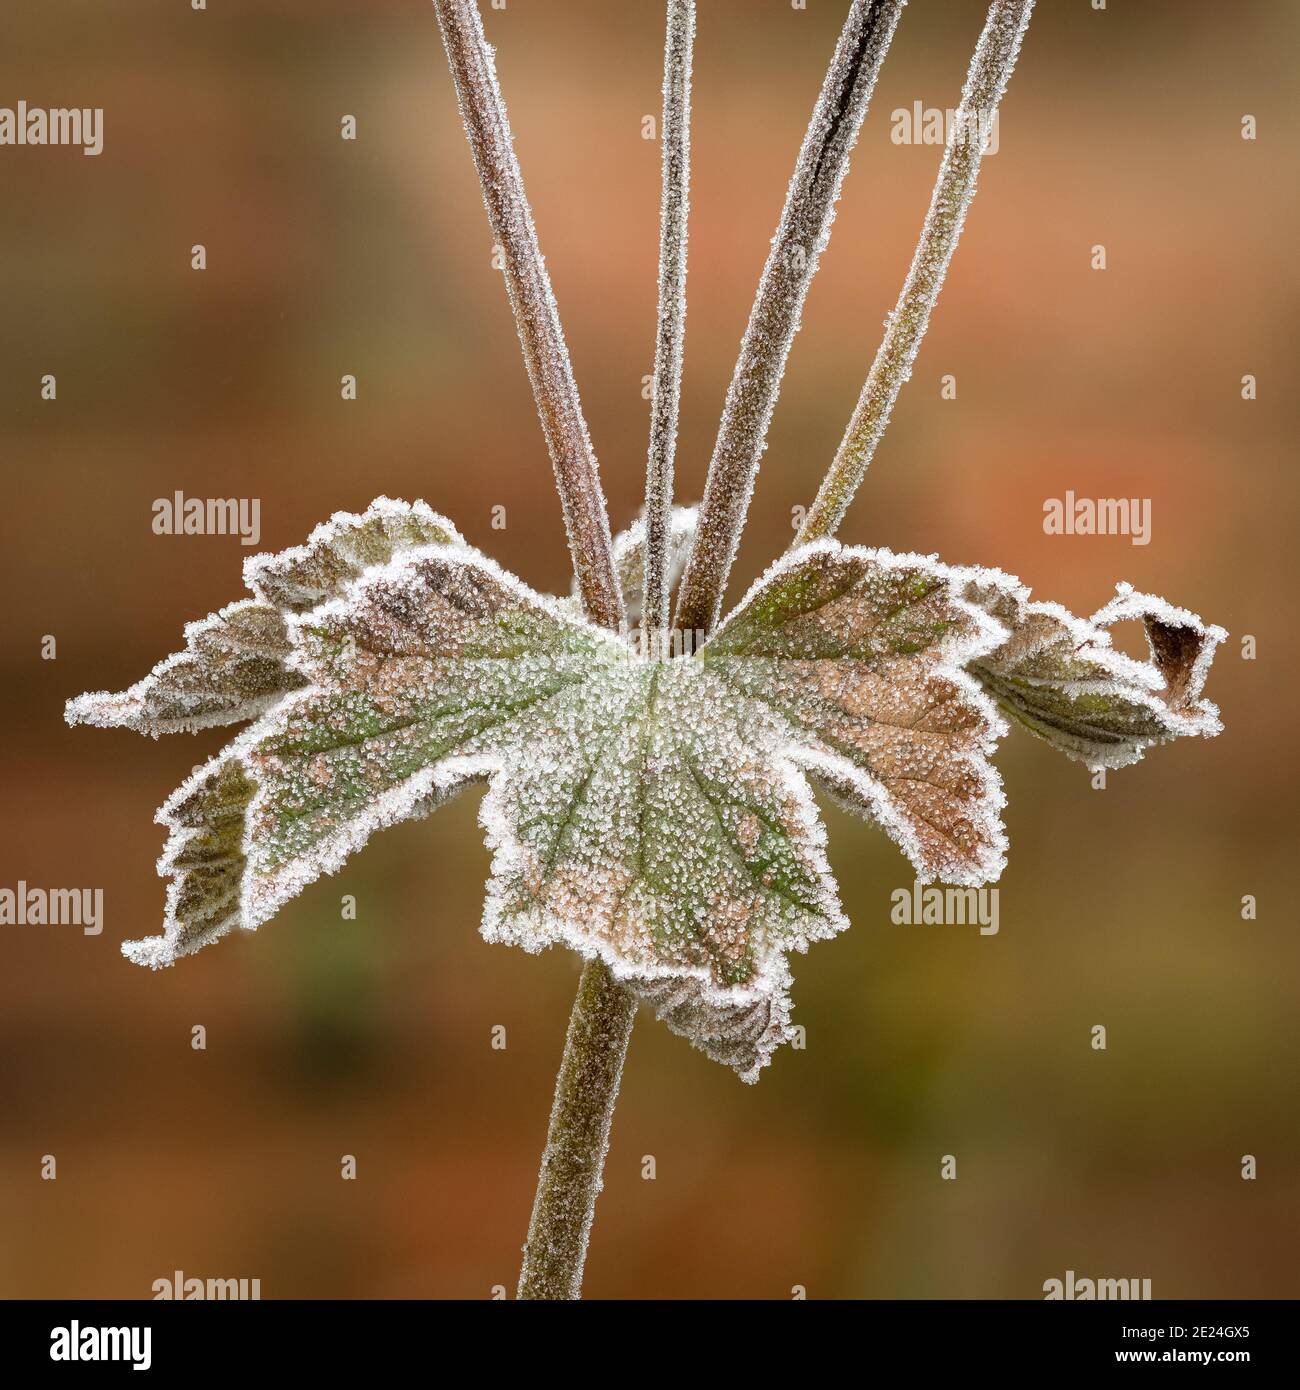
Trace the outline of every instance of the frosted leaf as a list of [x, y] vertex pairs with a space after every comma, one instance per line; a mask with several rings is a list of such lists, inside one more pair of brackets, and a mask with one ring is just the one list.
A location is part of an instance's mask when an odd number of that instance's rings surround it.
[[710, 1058], [734, 1069], [744, 1080], [753, 1081], [774, 1050], [790, 1036], [790, 974], [783, 956], [777, 955], [770, 961], [768, 978], [758, 980], [750, 989], [733, 991], [732, 998], [721, 994], [698, 976], [683, 975], [637, 980], [636, 993], [673, 1032], [688, 1039]]
[[[614, 563], [623, 597], [628, 626], [633, 629], [639, 625], [643, 610], [645, 517], [642, 513], [628, 529], [618, 533], [613, 540]], [[680, 577], [693, 542], [698, 512], [696, 507], [675, 506], [671, 509], [668, 548], [667, 583], [670, 593]], [[576, 579], [571, 588], [571, 598], [578, 600]]]
[[285, 614], [304, 611], [338, 594], [368, 567], [386, 562], [402, 550], [431, 543], [460, 543], [455, 527], [420, 502], [409, 504], [380, 497], [362, 515], [340, 512], [314, 530], [306, 543], [276, 554], [252, 556], [244, 565], [245, 581], [257, 597], [240, 600], [185, 628], [186, 649], [162, 660], [149, 675], [122, 693], [95, 692], [67, 702], [67, 723], [129, 728], [156, 736], [255, 719], [304, 681], [286, 665], [291, 650]]
[[386, 563], [401, 552], [432, 544], [464, 544], [455, 525], [420, 501], [409, 503], [380, 496], [361, 514], [340, 512], [315, 528], [305, 544], [278, 553], [253, 556], [244, 563], [245, 582], [260, 598], [287, 613], [302, 613], [338, 596], [367, 569]]
[[[1003, 577], [999, 585], [973, 583], [966, 595], [1005, 625], [1011, 634], [1001, 647], [971, 664], [970, 670], [1007, 713], [1061, 751], [1093, 768], [1118, 768], [1138, 761], [1148, 747], [1185, 735], [1215, 736], [1222, 727], [1216, 707], [1201, 695], [1215, 649], [1226, 635], [1222, 628], [1206, 625], [1198, 616], [1122, 583], [1115, 598], [1089, 620], [1078, 619], [1056, 603], [1030, 602], [1027, 588]], [[1143, 621], [1153, 660], [1141, 663], [1112, 648], [1110, 626], [1130, 618]]]
[[253, 781], [238, 757], [219, 756], [197, 771], [161, 808], [156, 819], [172, 832], [158, 867], [159, 874], [169, 877], [164, 935], [124, 944], [123, 953], [136, 963], [153, 966], [168, 964], [178, 956], [190, 954], [227, 933], [240, 922], [242, 885], [246, 864], [243, 845], [247, 810], [254, 791]]
[[238, 601], [185, 628], [186, 649], [162, 660], [151, 673], [123, 692], [90, 692], [67, 702], [67, 723], [129, 728], [156, 737], [164, 733], [183, 732], [255, 718], [286, 694], [304, 683], [285, 666], [290, 649], [283, 615], [270, 604], [255, 599]]
[[959, 595], [978, 578], [994, 585], [1008, 581], [990, 571], [951, 569], [927, 558], [818, 541], [787, 554], [759, 581], [700, 653], [707, 666], [734, 687], [777, 713], [798, 741], [788, 754], [845, 802], [883, 827], [911, 859], [919, 877], [977, 884], [998, 876], [1005, 860], [1005, 837], [998, 817], [1004, 800], [998, 775], [986, 758], [1006, 726], [962, 667], [1004, 640], [1005, 629]]
[[[1221, 630], [1128, 586], [1091, 620], [1079, 620], [998, 571], [948, 568], [933, 558], [813, 542], [775, 563], [706, 644], [687, 658], [650, 660], [622, 636], [590, 624], [572, 603], [536, 594], [471, 547], [427, 507], [379, 500], [362, 516], [339, 514], [299, 548], [249, 561], [245, 575], [255, 595], [187, 629], [188, 647], [129, 692], [71, 702], [68, 715], [156, 731], [257, 715], [256, 721], [177, 791], [158, 813], [171, 834], [158, 868], [170, 881], [163, 935], [123, 946], [128, 958], [157, 968], [233, 930], [257, 927], [319, 875], [334, 871], [380, 827], [426, 814], [471, 781], [489, 783], [480, 814], [493, 860], [482, 929], [485, 937], [535, 950], [557, 943], [600, 958], [674, 1030], [751, 1081], [791, 1030], [788, 955], [845, 927], [809, 780], [884, 828], [909, 856], [919, 878], [977, 884], [999, 875], [1005, 857], [1000, 782], [987, 757], [1005, 727], [991, 698], [1070, 755], [1116, 767], [1175, 734], [1218, 732], [1217, 712], [1200, 694]], [[1140, 663], [1112, 650], [1108, 626], [1135, 617], [1145, 622], [1153, 660]], [[637, 528], [620, 538], [623, 583], [640, 592]], [[680, 553], [689, 543], [694, 513], [679, 508], [672, 532]]]
[[494, 854], [482, 934], [535, 951], [557, 942], [602, 959], [671, 1026], [749, 1080], [790, 1032], [787, 954], [845, 926], [806, 772], [844, 786], [911, 854], [919, 874], [977, 882], [1001, 869], [1000, 789], [983, 755], [1002, 726], [990, 703], [959, 667], [1006, 636], [999, 624], [956, 595], [971, 575], [918, 557], [842, 548], [826, 541], [780, 561], [695, 657], [652, 661], [559, 602], [535, 593], [467, 545], [421, 547], [365, 572], [338, 597], [288, 620], [293, 672], [309, 683], [260, 719], [168, 801], [160, 816], [173, 835], [159, 868], [173, 877], [165, 935], [126, 947], [131, 958], [156, 967], [199, 948], [235, 926], [256, 927], [322, 873], [333, 872], [379, 828], [424, 813], [471, 780], [489, 779], [480, 816]]

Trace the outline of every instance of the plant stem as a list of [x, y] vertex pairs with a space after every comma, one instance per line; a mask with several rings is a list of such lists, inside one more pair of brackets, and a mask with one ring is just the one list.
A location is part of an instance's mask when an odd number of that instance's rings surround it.
[[594, 958], [584, 965], [571, 1017], [553, 1104], [518, 1289], [518, 1298], [568, 1300], [580, 1298], [583, 1269], [596, 1200], [603, 1184], [602, 1174], [616, 1098], [636, 1007], [633, 997], [616, 981], [604, 962]]
[[696, 538], [681, 584], [675, 621], [678, 629], [710, 631], [716, 620], [745, 519], [788, 353], [799, 323], [805, 296], [829, 237], [835, 202], [879, 71], [892, 38], [902, 6], [901, 0], [853, 0], [800, 150], [782, 214], [741, 345], [708, 472]]
[[616, 629], [623, 623], [624, 609], [613, 559], [609, 522], [596, 461], [584, 419], [554, 296], [541, 252], [514, 149], [511, 128], [475, 0], [434, 0], [434, 7], [455, 82], [460, 110], [476, 166], [492, 231], [503, 257], [506, 283], [527, 368], [556, 477], [574, 566], [585, 611], [594, 622]]
[[679, 413], [685, 324], [690, 147], [690, 86], [695, 23], [695, 0], [668, 0], [662, 112], [662, 178], [657, 336], [651, 399], [651, 425], [647, 469], [643, 612], [643, 650], [652, 651], [669, 625], [669, 555], [674, 462]]
[[[517, 162], [508, 117], [475, 0], [433, 0], [492, 231], [504, 257], [506, 284], [529, 376], [557, 480], [574, 567], [586, 614], [596, 623], [618, 630], [624, 623], [624, 604], [614, 564], [607, 510], [555, 302]], [[577, 1298], [614, 1107], [636, 1005], [602, 962], [585, 965], [565, 1042], [518, 1293], [526, 1298]]]
[[909, 376], [973, 198], [986, 137], [1015, 63], [1033, 6], [1033, 0], [994, 0], [969, 68], [956, 120], [952, 124], [928, 211], [909, 272], [839, 449], [794, 544], [834, 535], [886, 429], [900, 389]]

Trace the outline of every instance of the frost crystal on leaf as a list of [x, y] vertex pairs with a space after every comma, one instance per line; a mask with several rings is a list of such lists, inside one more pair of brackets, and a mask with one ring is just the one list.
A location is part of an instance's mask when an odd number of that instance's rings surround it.
[[[1222, 628], [1205, 624], [1198, 616], [1122, 583], [1115, 598], [1089, 620], [1078, 619], [1056, 603], [1030, 602], [1027, 589], [1003, 576], [1000, 586], [973, 583], [966, 595], [1007, 626], [1010, 636], [1002, 646], [969, 668], [1008, 714], [1063, 753], [1094, 768], [1118, 768], [1138, 761], [1148, 747], [1185, 735], [1213, 736], [1222, 730], [1217, 708], [1200, 695], [1216, 648], [1226, 635]], [[1109, 627], [1130, 618], [1144, 622], [1152, 662], [1137, 662], [1112, 647]]]

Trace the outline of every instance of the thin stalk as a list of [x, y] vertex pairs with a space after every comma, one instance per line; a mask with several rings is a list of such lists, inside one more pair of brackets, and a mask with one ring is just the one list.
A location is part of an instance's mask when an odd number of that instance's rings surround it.
[[908, 380], [974, 195], [984, 146], [1000, 101], [1014, 67], [1033, 6], [1033, 0], [994, 0], [969, 68], [956, 119], [950, 130], [934, 190], [911, 267], [839, 449], [795, 540], [795, 545], [835, 534], [883, 436], [902, 385]]
[[680, 587], [675, 623], [680, 630], [710, 630], [716, 622], [745, 519], [788, 353], [799, 323], [807, 292], [829, 237], [835, 202], [873, 89], [901, 12], [902, 0], [853, 0], [804, 138], [731, 381], [703, 495], [696, 538]]
[[[506, 283], [529, 376], [557, 480], [575, 572], [585, 610], [593, 621], [618, 630], [624, 623], [624, 606], [614, 564], [607, 510], [555, 302], [514, 151], [512, 132], [475, 0], [433, 0], [492, 231], [504, 257]], [[530, 1298], [577, 1298], [596, 1197], [600, 1189], [611, 1121], [636, 1005], [601, 962], [588, 962], [583, 971], [565, 1043], [525, 1253], [518, 1296]]]
[[661, 127], [662, 174], [657, 335], [651, 398], [651, 420], [647, 470], [643, 610], [643, 650], [652, 651], [669, 625], [669, 555], [674, 463], [679, 413], [685, 324], [689, 190], [691, 69], [695, 26], [695, 0], [668, 0]]
[[600, 1192], [611, 1123], [637, 1003], [600, 960], [590, 960], [583, 968], [568, 1030], [529, 1229], [518, 1290], [520, 1299], [570, 1300], [580, 1298], [583, 1269], [597, 1196]]
[[434, 7], [455, 82], [460, 110], [479, 176], [492, 233], [503, 256], [506, 285], [545, 437], [555, 472], [574, 568], [585, 610], [594, 622], [616, 629], [623, 623], [624, 609], [614, 564], [606, 505], [554, 297], [522, 181], [509, 120], [475, 0], [434, 0]]

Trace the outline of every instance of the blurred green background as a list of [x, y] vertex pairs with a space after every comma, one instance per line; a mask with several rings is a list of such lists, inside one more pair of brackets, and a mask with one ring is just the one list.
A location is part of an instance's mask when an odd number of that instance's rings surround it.
[[[104, 106], [105, 152], [0, 148], [0, 407], [4, 424], [3, 885], [103, 886], [106, 929], [0, 927], [0, 1294], [145, 1297], [164, 1274], [261, 1278], [264, 1296], [483, 1296], [515, 1281], [577, 962], [484, 945], [476, 933], [486, 866], [472, 793], [427, 822], [396, 828], [265, 926], [154, 976], [123, 961], [117, 943], [156, 931], [163, 901], [153, 810], [222, 735], [151, 742], [61, 724], [66, 696], [130, 683], [176, 645], [182, 625], [240, 594], [238, 539], [152, 535], [151, 501], [172, 495], [260, 497], [263, 549], [298, 543], [317, 520], [381, 494], [424, 498], [534, 586], [567, 589], [568, 561], [558, 505], [430, 6], [413, 0], [95, 4], [41, 0], [0, 16], [0, 104]], [[1210, 682], [1227, 734], [1157, 751], [1097, 792], [1084, 771], [1023, 735], [1003, 745], [1011, 849], [998, 934], [889, 924], [889, 893], [912, 876], [886, 838], [830, 808], [826, 814], [851, 931], [795, 960], [797, 1015], [809, 1037], [748, 1088], [643, 1014], [634, 1033], [588, 1267], [587, 1293], [602, 1296], [1037, 1297], [1050, 1276], [1150, 1277], [1155, 1296], [1298, 1296], [1295, 659], [1283, 636], [1295, 590], [1296, 8], [1288, 3], [1045, 3], [1031, 27], [966, 234], [921, 357], [843, 537], [1004, 567], [1085, 614], [1126, 578], [1220, 622], [1232, 633]], [[661, 6], [512, 0], [485, 13], [617, 528], [640, 506], [653, 340], [659, 156], [640, 123], [659, 109]], [[738, 589], [789, 542], [791, 507], [809, 501], [841, 433], [911, 254], [940, 150], [890, 142], [893, 109], [955, 105], [984, 4], [913, 0], [900, 23], [797, 340], [735, 578]], [[734, 355], [799, 141], [846, 6], [826, 0], [704, 0], [697, 43], [689, 314], [678, 496], [698, 497]], [[1067, 491], [1152, 498], [1153, 543], [1043, 535], [1042, 503]]]

